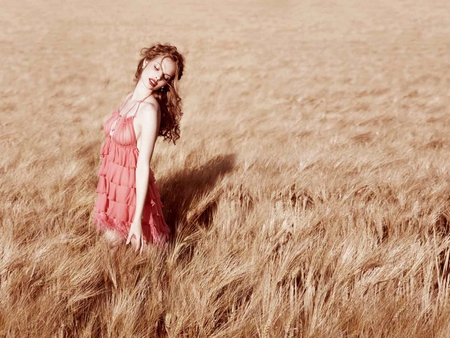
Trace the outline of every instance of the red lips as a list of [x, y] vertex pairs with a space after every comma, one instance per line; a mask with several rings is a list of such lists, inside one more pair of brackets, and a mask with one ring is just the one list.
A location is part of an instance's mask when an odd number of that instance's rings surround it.
[[155, 87], [157, 84], [157, 82], [153, 79], [149, 79], [149, 82], [152, 87]]

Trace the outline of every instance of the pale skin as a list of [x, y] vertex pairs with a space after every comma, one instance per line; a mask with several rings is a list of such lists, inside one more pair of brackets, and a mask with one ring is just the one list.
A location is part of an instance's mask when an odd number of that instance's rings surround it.
[[[133, 92], [128, 95], [126, 99], [131, 99], [121, 108], [121, 114], [125, 114], [129, 116], [135, 113], [135, 109], [140, 101], [139, 109], [133, 121], [133, 126], [135, 131], [139, 153], [136, 169], [136, 207], [134, 216], [126, 242], [127, 245], [131, 242], [136, 251], [142, 252], [145, 243], [142, 230], [141, 219], [148, 187], [149, 180], [150, 164], [158, 134], [161, 117], [161, 113], [159, 104], [152, 94], [160, 89], [173, 79], [175, 75], [176, 65], [174, 61], [167, 57], [161, 56], [151, 60], [145, 60], [143, 65], [144, 69], [138, 82]], [[124, 240], [112, 230], [105, 231], [106, 239], [115, 246], [121, 243]]]

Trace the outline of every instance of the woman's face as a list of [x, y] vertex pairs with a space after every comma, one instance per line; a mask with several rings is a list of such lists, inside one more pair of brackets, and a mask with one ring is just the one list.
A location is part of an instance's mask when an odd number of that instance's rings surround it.
[[146, 88], [154, 92], [160, 89], [173, 79], [175, 75], [176, 65], [174, 61], [170, 57], [161, 56], [149, 61], [147, 60], [144, 61], [144, 68], [141, 74], [140, 81]]

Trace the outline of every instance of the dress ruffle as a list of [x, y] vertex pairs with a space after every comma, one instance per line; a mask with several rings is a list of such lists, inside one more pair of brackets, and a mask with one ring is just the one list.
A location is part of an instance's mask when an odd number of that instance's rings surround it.
[[109, 157], [104, 158], [100, 167], [98, 171], [98, 175], [101, 176], [103, 175], [107, 180], [116, 184], [117, 185], [126, 186], [130, 188], [134, 188], [136, 187], [135, 183], [136, 179], [135, 172], [135, 168], [130, 168], [124, 167], [109, 159]]
[[111, 137], [107, 137], [101, 149], [100, 155], [103, 157], [110, 155], [110, 160], [119, 165], [123, 167], [132, 168], [136, 168], [138, 155], [139, 155], [139, 151], [136, 147], [120, 145], [113, 141]]

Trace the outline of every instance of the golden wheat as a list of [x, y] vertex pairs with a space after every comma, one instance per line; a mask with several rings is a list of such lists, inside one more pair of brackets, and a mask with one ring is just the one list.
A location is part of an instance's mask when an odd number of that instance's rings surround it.
[[[449, 337], [450, 184], [449, 97], [450, 4], [446, 1], [302, 1], [148, 2], [133, 0], [126, 2], [98, 0], [18, 2], [3, 4], [1, 40], [2, 54], [0, 191], [0, 336], [21, 337]], [[185, 114], [182, 121], [182, 137], [175, 147], [158, 140], [152, 164], [163, 199], [165, 216], [175, 235], [166, 251], [150, 247], [139, 257], [128, 246], [111, 253], [105, 240], [91, 227], [103, 121], [131, 89], [139, 49], [154, 42], [167, 42], [177, 45], [188, 61], [182, 84]]]

